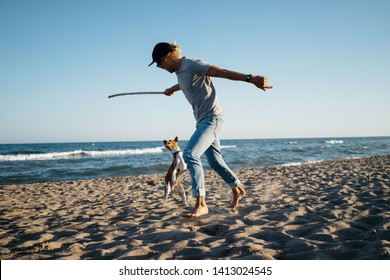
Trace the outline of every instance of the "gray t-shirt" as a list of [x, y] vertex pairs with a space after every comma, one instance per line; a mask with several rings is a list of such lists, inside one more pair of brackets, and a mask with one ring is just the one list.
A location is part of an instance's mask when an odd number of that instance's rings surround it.
[[177, 76], [180, 87], [186, 98], [192, 106], [195, 119], [198, 123], [204, 118], [210, 116], [222, 114], [222, 109], [219, 104], [215, 89], [209, 76], [205, 76], [210, 66], [210, 65], [202, 61], [183, 57], [182, 63], [179, 69], [175, 72]]

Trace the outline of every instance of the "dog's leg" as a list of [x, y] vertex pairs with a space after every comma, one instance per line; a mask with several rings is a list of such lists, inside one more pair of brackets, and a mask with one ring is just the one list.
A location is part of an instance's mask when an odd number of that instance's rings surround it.
[[171, 187], [170, 186], [170, 182], [168, 181], [166, 181], [165, 188], [165, 194], [164, 205], [165, 205], [169, 195]]
[[185, 206], [189, 206], [188, 202], [187, 201], [185, 192], [184, 188], [181, 183], [182, 182], [178, 182], [178, 187], [180, 187], [179, 192], [180, 190], [179, 195], [182, 197], [183, 203]]
[[177, 175], [177, 169], [175, 168], [172, 173], [171, 177], [171, 181], [173, 184], [174, 185], [177, 179], [176, 173]]

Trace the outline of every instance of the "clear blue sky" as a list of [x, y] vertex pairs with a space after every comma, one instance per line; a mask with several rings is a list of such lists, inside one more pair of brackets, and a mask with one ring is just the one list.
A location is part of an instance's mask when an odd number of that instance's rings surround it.
[[248, 83], [214, 79], [220, 101], [225, 113], [226, 123], [222, 138], [260, 138], [390, 136], [390, 0], [314, 1], [227, 1], [145, 1], [11, 0], [0, 0], [0, 143], [160, 140], [177, 136], [185, 140], [191, 136], [195, 124], [190, 106], [180, 91], [172, 97], [160, 96], [131, 96], [108, 99], [109, 94], [132, 91], [161, 91], [176, 83], [176, 76], [154, 67], [148, 67], [154, 45], [160, 41], [177, 42], [182, 45], [183, 55], [204, 60], [219, 67], [246, 73], [268, 75], [273, 89], [266, 94]]

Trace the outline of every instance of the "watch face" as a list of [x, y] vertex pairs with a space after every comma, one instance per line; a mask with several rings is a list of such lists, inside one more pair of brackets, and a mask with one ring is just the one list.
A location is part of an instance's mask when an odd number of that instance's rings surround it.
[[251, 75], [246, 75], [246, 80], [248, 83], [251, 79]]

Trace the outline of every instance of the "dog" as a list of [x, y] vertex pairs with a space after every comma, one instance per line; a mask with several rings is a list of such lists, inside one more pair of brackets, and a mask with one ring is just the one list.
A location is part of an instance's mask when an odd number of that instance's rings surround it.
[[178, 145], [178, 137], [176, 136], [174, 140], [164, 140], [163, 142], [165, 146], [168, 150], [172, 152], [173, 156], [173, 160], [171, 165], [166, 174], [165, 179], [165, 193], [164, 206], [168, 198], [170, 192], [174, 192], [179, 194], [182, 198], [184, 206], [189, 206], [186, 197], [185, 191], [180, 181], [181, 178], [187, 169], [187, 165], [183, 158], [183, 154]]

